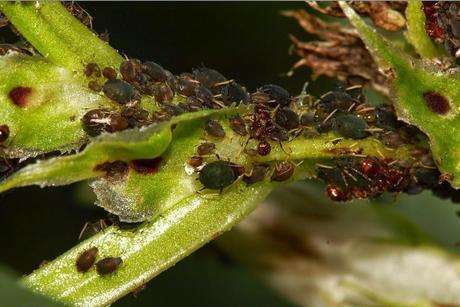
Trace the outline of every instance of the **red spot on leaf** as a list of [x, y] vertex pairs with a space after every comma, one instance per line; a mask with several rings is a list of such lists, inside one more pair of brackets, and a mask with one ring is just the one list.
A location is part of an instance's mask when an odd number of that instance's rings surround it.
[[423, 93], [423, 96], [428, 107], [432, 112], [439, 114], [445, 114], [450, 111], [451, 108], [448, 99], [444, 96], [435, 92], [430, 92]]
[[147, 175], [151, 175], [156, 173], [159, 171], [161, 163], [163, 159], [160, 157], [152, 159], [144, 159], [132, 160], [130, 163], [131, 168], [135, 170], [136, 172]]
[[14, 88], [9, 92], [9, 96], [13, 103], [18, 106], [20, 107], [24, 107], [27, 105], [29, 96], [32, 92], [32, 88], [19, 86]]

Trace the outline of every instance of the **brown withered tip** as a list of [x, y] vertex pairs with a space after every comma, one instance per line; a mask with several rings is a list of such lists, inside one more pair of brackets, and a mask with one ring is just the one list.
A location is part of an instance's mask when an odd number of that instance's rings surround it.
[[27, 106], [28, 100], [29, 97], [32, 92], [32, 87], [27, 87], [20, 86], [13, 88], [9, 93], [9, 97], [13, 103], [14, 104], [19, 107], [23, 107]]
[[451, 107], [448, 99], [444, 96], [438, 93], [431, 91], [424, 93], [423, 96], [428, 107], [432, 112], [442, 115], [447, 114], [451, 109]]

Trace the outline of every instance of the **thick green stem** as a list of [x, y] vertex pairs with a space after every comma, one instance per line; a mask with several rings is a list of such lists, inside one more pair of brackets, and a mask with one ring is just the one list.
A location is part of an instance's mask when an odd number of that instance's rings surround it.
[[8, 2], [4, 1], [0, 3], [0, 9], [16, 28], [25, 38], [29, 42], [45, 57], [55, 64], [61, 65], [75, 71], [82, 71], [84, 64], [91, 62], [95, 62], [102, 66], [113, 66], [117, 67], [122, 61], [122, 57], [108, 44], [100, 39], [96, 34], [92, 32], [71, 15], [60, 2]]

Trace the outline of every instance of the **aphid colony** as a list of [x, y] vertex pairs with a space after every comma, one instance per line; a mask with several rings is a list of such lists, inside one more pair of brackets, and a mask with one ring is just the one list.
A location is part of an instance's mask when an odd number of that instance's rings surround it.
[[75, 264], [78, 272], [82, 272], [83, 273], [89, 271], [95, 263], [97, 273], [102, 276], [107, 275], [114, 273], [123, 262], [120, 257], [106, 257], [96, 262], [97, 255], [99, 251], [97, 247], [91, 247], [81, 253], [77, 259]]

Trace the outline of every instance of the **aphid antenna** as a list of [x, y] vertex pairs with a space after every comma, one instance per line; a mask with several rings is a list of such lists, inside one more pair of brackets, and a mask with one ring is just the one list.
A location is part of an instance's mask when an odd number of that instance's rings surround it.
[[[371, 111], [374, 111], [375, 109], [375, 107], [366, 107], [358, 108], [361, 106], [364, 106], [364, 104], [360, 104], [356, 109], [357, 111], [355, 112], [359, 113], [363, 113]], [[358, 109], [359, 108], [359, 111]]]
[[222, 108], [225, 108], [225, 105], [219, 101], [215, 99], [214, 99], [211, 101]]
[[88, 227], [89, 223], [90, 222], [85, 222], [85, 223], [79, 234], [78, 239], [80, 241], [84, 233]]
[[386, 165], [391, 166], [398, 162], [398, 160], [394, 160], [390, 162]]
[[345, 91], [349, 91], [360, 88], [363, 88], [363, 85], [355, 85], [345, 88]]
[[325, 124], [331, 117], [332, 119], [332, 117], [338, 110], [337, 108], [335, 109], [324, 119], [322, 123]]
[[217, 94], [212, 97], [216, 98], [220, 98], [224, 95], [220, 94]]
[[350, 168], [349, 170], [353, 171], [354, 172], [366, 180], [370, 182], [372, 181], [370, 177], [369, 177], [365, 174], [355, 168]]
[[322, 99], [329, 95], [333, 93], [332, 91], [329, 91], [327, 92], [321, 96], [320, 95], [320, 99]]
[[371, 132], [371, 133], [374, 132], [382, 132], [385, 130], [381, 128], [366, 128], [368, 129], [364, 129], [364, 131]]
[[235, 81], [234, 79], [230, 79], [230, 80], [219, 82], [214, 84], [213, 87], [216, 87], [229, 84], [234, 82]]
[[351, 178], [356, 182], [358, 181], [356, 177], [351, 174], [345, 167], [343, 170], [343, 171], [345, 174]]
[[351, 112], [352, 109], [356, 106], [356, 102], [352, 102], [354, 103], [347, 109], [347, 112]]
[[[332, 139], [327, 142], [329, 142], [333, 144], [334, 145], [338, 144], [338, 143], [345, 138], [342, 137], [339, 137]], [[350, 147], [352, 147], [351, 145]]]
[[381, 151], [377, 148], [376, 151], [378, 153], [382, 160], [385, 160], [385, 157]]
[[335, 167], [327, 165], [318, 163], [315, 165], [320, 168], [332, 169]]

